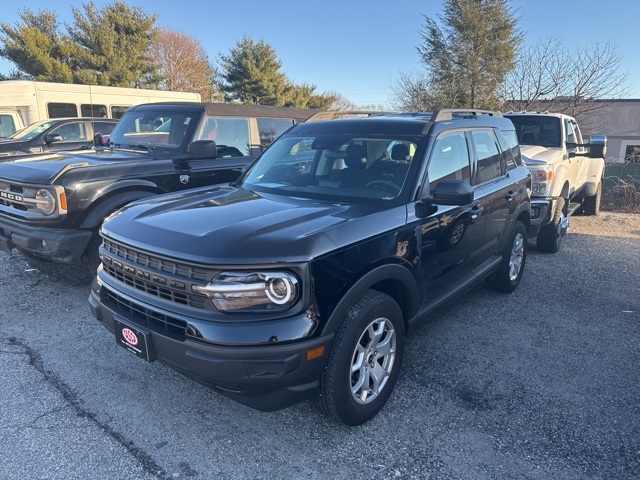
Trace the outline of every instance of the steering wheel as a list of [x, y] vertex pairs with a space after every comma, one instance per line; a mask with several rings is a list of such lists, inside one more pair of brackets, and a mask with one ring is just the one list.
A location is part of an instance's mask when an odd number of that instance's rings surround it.
[[365, 188], [373, 188], [386, 191], [396, 196], [400, 193], [401, 187], [392, 182], [384, 180], [373, 180], [366, 185]]

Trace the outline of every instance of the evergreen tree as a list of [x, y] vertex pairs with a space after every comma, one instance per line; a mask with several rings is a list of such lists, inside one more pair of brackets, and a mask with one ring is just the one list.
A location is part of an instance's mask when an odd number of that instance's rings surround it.
[[0, 38], [3, 44], [0, 50], [0, 56], [8, 59], [15, 63], [19, 71], [40, 81], [50, 81], [66, 83], [71, 83], [73, 79], [74, 62], [70, 55], [74, 47], [69, 38], [60, 34], [57, 19], [54, 12], [44, 10], [36, 13], [24, 8], [19, 14], [21, 21], [15, 27], [4, 23], [0, 23]]
[[286, 102], [287, 82], [285, 74], [280, 72], [281, 62], [277, 57], [274, 49], [262, 39], [256, 43], [251, 38], [244, 36], [231, 50], [229, 55], [220, 55], [220, 62], [222, 69], [220, 73], [221, 85], [221, 90], [229, 100], [247, 104], [283, 106]]
[[19, 13], [21, 21], [16, 26], [0, 23], [1, 56], [13, 62], [21, 73], [41, 81], [46, 81], [132, 87], [157, 83], [157, 69], [149, 54], [155, 35], [154, 24], [156, 17], [145, 13], [138, 7], [130, 7], [120, 0], [96, 9], [93, 1], [83, 5], [83, 12], [73, 7], [74, 25], [65, 25], [66, 32], [62, 32], [54, 12], [43, 10], [33, 14], [28, 8]]
[[418, 49], [421, 59], [427, 70], [426, 79], [429, 88], [430, 102], [435, 102], [444, 107], [501, 108], [500, 90], [507, 74], [514, 66], [517, 50], [521, 42], [521, 35], [517, 27], [517, 19], [508, 6], [508, 0], [445, 0], [443, 14], [437, 16], [438, 21], [425, 16], [425, 26], [421, 33], [424, 43]]

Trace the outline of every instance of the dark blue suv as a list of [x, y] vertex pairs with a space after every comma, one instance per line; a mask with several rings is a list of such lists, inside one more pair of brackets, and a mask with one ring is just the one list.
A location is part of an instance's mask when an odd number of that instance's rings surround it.
[[518, 286], [525, 266], [530, 210], [530, 174], [522, 162], [513, 124], [498, 113], [448, 109], [431, 113], [397, 114], [299, 124], [275, 141], [236, 182], [133, 202], [110, 217], [102, 227], [101, 264], [90, 297], [91, 311], [114, 334], [119, 345], [147, 360], [156, 359], [238, 401], [261, 410], [274, 410], [315, 395], [322, 410], [337, 421], [352, 425], [362, 424], [380, 411], [394, 388], [402, 361], [406, 334], [414, 324], [482, 280], [499, 291], [510, 292]]

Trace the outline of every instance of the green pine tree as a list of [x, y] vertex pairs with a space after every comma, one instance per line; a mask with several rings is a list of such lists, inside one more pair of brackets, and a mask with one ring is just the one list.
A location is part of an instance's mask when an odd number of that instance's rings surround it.
[[438, 21], [425, 16], [425, 28], [420, 32], [424, 42], [418, 49], [421, 59], [427, 70], [427, 83], [431, 100], [443, 107], [499, 108], [501, 104], [499, 91], [508, 73], [514, 66], [517, 50], [521, 42], [521, 34], [517, 27], [517, 19], [508, 6], [508, 0], [445, 0], [443, 14], [437, 16]]

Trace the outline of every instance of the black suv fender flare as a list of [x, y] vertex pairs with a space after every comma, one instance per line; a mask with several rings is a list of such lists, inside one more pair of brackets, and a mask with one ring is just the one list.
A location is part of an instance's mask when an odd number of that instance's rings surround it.
[[107, 215], [129, 203], [141, 199], [156, 195], [156, 192], [141, 190], [129, 190], [109, 195], [102, 199], [93, 207], [80, 226], [83, 229], [92, 229], [98, 227]]
[[324, 327], [321, 335], [335, 333], [339, 327], [348, 311], [370, 288], [377, 284], [390, 281], [399, 286], [394, 294], [384, 289], [379, 290], [391, 295], [398, 302], [403, 313], [405, 324], [416, 314], [419, 306], [420, 293], [417, 282], [410, 270], [400, 264], [386, 264], [377, 267], [364, 274], [346, 293], [337, 303]]

